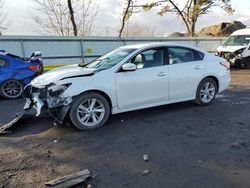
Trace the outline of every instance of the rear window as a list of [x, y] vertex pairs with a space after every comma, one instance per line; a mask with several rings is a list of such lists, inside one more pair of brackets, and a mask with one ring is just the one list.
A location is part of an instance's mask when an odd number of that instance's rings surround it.
[[200, 61], [204, 59], [204, 54], [201, 52], [194, 50], [193, 49], [195, 58], [196, 61]]
[[22, 58], [18, 56], [13, 54], [8, 53], [5, 55], [16, 59], [22, 60]]

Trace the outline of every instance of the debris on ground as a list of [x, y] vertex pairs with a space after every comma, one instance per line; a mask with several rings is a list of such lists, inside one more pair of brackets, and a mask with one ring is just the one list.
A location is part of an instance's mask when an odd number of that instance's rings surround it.
[[234, 150], [239, 150], [243, 147], [247, 148], [248, 147], [248, 143], [243, 141], [238, 141], [240, 142], [235, 142], [230, 145], [230, 148]]
[[25, 111], [18, 113], [11, 119], [12, 120], [7, 123], [3, 125], [1, 125], [0, 130], [0, 134], [6, 133], [8, 132], [4, 130], [11, 128], [9, 127], [11, 127], [17, 122], [25, 115]]
[[202, 160], [198, 160], [198, 164], [199, 162], [200, 164], [204, 162]]
[[146, 169], [144, 170], [143, 171], [142, 175], [144, 176], [150, 174], [151, 171]]
[[149, 158], [147, 154], [144, 154], [143, 157], [144, 162], [145, 161], [149, 161]]
[[233, 171], [234, 176], [235, 175], [239, 174], [239, 172], [235, 171]]
[[241, 145], [238, 143], [235, 143], [231, 144], [230, 148], [234, 150], [240, 150], [241, 149]]
[[86, 170], [81, 171], [74, 174], [69, 175], [62, 177], [56, 179], [45, 183], [46, 186], [56, 188], [62, 188], [71, 187], [82, 183], [86, 181], [86, 179], [91, 178], [90, 172], [87, 168]]

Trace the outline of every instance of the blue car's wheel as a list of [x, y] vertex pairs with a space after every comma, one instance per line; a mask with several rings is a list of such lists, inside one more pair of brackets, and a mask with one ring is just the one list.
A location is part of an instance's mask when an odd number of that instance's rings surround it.
[[14, 99], [20, 97], [22, 94], [24, 87], [22, 82], [17, 80], [8, 80], [4, 82], [1, 86], [0, 91], [0, 95], [5, 98], [12, 99]]

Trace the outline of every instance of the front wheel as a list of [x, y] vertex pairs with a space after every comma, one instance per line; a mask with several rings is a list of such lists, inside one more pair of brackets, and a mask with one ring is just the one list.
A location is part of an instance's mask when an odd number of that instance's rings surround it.
[[78, 129], [83, 130], [91, 130], [96, 129], [102, 126], [107, 120], [109, 116], [110, 112], [110, 107], [108, 102], [105, 97], [97, 93], [92, 92], [94, 93], [89, 93], [79, 96], [73, 104], [70, 110], [69, 115], [72, 122]]
[[217, 91], [217, 85], [215, 81], [213, 79], [209, 78], [204, 78], [200, 83], [197, 89], [196, 96], [196, 103], [199, 105], [207, 105], [213, 102], [214, 99], [216, 95]]

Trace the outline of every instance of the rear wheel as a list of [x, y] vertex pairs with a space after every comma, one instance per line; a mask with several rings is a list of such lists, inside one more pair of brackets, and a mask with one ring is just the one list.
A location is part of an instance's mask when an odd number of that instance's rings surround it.
[[22, 82], [17, 80], [8, 80], [6, 81], [1, 85], [0, 90], [0, 95], [5, 98], [11, 99], [15, 99], [21, 96], [24, 88], [24, 86]]
[[197, 89], [196, 96], [196, 103], [199, 105], [207, 105], [213, 102], [214, 99], [216, 95], [217, 91], [217, 87], [218, 87], [215, 81], [211, 78], [204, 78], [200, 83]]
[[72, 122], [78, 129], [83, 130], [91, 130], [96, 129], [104, 125], [108, 118], [110, 113], [110, 109], [109, 104], [105, 98], [101, 95], [93, 92], [94, 93], [88, 93], [80, 96], [73, 104], [70, 110], [70, 111], [69, 115]]

